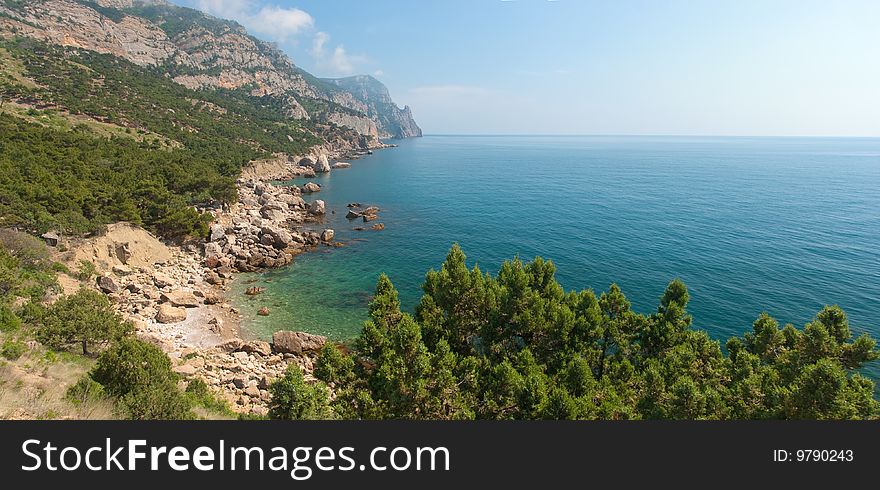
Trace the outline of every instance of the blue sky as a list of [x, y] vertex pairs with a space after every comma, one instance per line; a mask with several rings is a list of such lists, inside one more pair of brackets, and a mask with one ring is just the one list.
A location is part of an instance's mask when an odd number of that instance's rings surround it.
[[428, 134], [672, 134], [880, 136], [880, 0], [723, 1], [451, 0], [172, 0], [244, 24], [256, 37], [277, 42], [299, 66], [321, 77], [371, 73], [387, 85], [397, 103], [411, 105], [416, 119]]

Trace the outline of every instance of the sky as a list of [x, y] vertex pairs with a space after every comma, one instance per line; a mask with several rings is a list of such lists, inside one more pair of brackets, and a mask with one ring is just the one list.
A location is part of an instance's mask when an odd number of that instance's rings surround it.
[[301, 68], [325, 78], [369, 73], [386, 84], [398, 105], [411, 105], [415, 119], [427, 134], [583, 134], [880, 136], [880, 0], [597, 1], [564, 0], [172, 0], [180, 4], [238, 21], [257, 37], [277, 43]]

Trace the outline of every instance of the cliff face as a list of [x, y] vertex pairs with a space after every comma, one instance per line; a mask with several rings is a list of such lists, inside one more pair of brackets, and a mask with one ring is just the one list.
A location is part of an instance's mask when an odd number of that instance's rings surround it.
[[369, 139], [392, 137], [420, 136], [421, 132], [413, 120], [409, 108], [399, 109], [391, 99], [386, 88], [370, 76], [364, 87], [342, 81], [321, 80], [296, 67], [291, 59], [272, 45], [252, 37], [237, 23], [215, 18], [191, 9], [171, 5], [161, 0], [10, 0], [0, 2], [0, 36], [23, 35], [53, 44], [82, 48], [120, 57], [139, 65], [159, 68], [179, 84], [192, 89], [221, 89], [244, 90], [255, 96], [269, 96], [278, 102], [286, 116], [295, 119], [313, 119], [320, 123], [335, 124], [353, 129]]
[[362, 75], [337, 79], [324, 79], [324, 81], [342, 89], [351, 94], [359, 101], [365, 105], [365, 113], [377, 122], [381, 132], [380, 137], [406, 138], [422, 136], [422, 132], [413, 118], [410, 107], [406, 106], [402, 109], [395, 104], [384, 84], [371, 76]]

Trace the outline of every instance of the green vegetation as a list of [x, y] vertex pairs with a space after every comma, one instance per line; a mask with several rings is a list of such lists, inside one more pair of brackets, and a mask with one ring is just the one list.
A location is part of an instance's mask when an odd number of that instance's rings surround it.
[[128, 338], [120, 341], [100, 355], [95, 367], [90, 374], [92, 379], [103, 386], [106, 393], [117, 398], [119, 406], [128, 418], [139, 420], [152, 419], [194, 419], [190, 402], [177, 386], [178, 377], [171, 369], [171, 361], [159, 348], [133, 338]]
[[[635, 313], [616, 284], [598, 296], [591, 290], [565, 292], [555, 280], [555, 265], [539, 258], [526, 264], [518, 260], [505, 262], [496, 277], [466, 267], [464, 253], [454, 245], [440, 271], [428, 272], [423, 288], [424, 294], [414, 316], [401, 312], [396, 290], [386, 276], [381, 277], [354, 354], [345, 354], [330, 345], [321, 352], [315, 375], [335, 388], [337, 396], [331, 404], [336, 415], [345, 418], [494, 419], [876, 419], [880, 405], [873, 397], [874, 384], [854, 371], [880, 357], [875, 341], [865, 335], [853, 339], [845, 313], [837, 306], [826, 307], [801, 330], [789, 325], [782, 327], [765, 313], [756, 320], [750, 333], [727, 340], [725, 351], [703, 331], [693, 329], [687, 312], [688, 290], [680, 280], [670, 282], [655, 313], [646, 315]], [[293, 406], [273, 390], [281, 407]]]
[[83, 355], [89, 355], [89, 345], [110, 343], [133, 333], [135, 327], [113, 310], [106, 296], [96, 291], [83, 288], [73, 295], [59, 299], [46, 309], [45, 313], [38, 315], [36, 338], [45, 345], [55, 349], [62, 349], [73, 343], [81, 345]]
[[271, 397], [269, 407], [269, 418], [283, 420], [325, 419], [330, 418], [331, 414], [329, 403], [329, 395], [326, 387], [321, 383], [310, 384], [306, 383], [298, 366], [292, 364], [288, 368], [284, 376], [271, 384], [269, 390]]
[[[0, 225], [21, 225], [39, 233], [53, 228], [69, 232], [90, 232], [111, 221], [133, 221], [169, 238], [205, 235], [210, 217], [195, 208], [232, 202], [237, 198], [234, 181], [244, 163], [279, 152], [299, 154], [321, 141], [298, 122], [285, 118], [281, 101], [268, 97], [252, 97], [243, 90], [192, 91], [172, 81], [158, 68], [143, 68], [116, 57], [88, 51], [49, 46], [28, 38], [0, 42], [5, 64], [0, 70], [0, 98], [49, 107], [44, 110], [0, 112], [0, 171], [5, 177], [0, 183]], [[72, 116], [58, 117], [62, 113], [97, 122], [71, 124]], [[106, 128], [115, 126], [126, 130], [114, 132]]]

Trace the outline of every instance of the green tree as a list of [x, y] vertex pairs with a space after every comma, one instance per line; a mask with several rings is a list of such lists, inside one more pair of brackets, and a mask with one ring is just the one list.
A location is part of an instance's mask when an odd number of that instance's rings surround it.
[[598, 296], [591, 290], [565, 292], [556, 281], [553, 263], [537, 258], [528, 264], [516, 259], [503, 263], [496, 277], [466, 267], [464, 253], [454, 244], [440, 270], [428, 272], [415, 318], [402, 312], [397, 293], [387, 276], [380, 276], [368, 320], [351, 353], [327, 347], [319, 358], [316, 374], [334, 386], [336, 413], [345, 418], [622, 419], [747, 419], [792, 418], [826, 419], [875, 418], [880, 412], [871, 381], [854, 372], [880, 357], [875, 341], [865, 334], [854, 338], [844, 311], [836, 306], [825, 307], [801, 330], [787, 324], [784, 328], [764, 312], [745, 335], [727, 340], [726, 351], [704, 331], [694, 328], [687, 307], [691, 295], [682, 281], [672, 280], [661, 295], [657, 311], [647, 316], [634, 312], [620, 288], [614, 285]]
[[180, 390], [177, 385], [178, 377], [171, 369], [171, 362], [167, 355], [155, 346], [133, 338], [124, 338], [101, 354], [90, 374], [91, 378], [102, 385], [104, 390], [110, 395], [116, 397], [118, 405], [129, 418], [140, 420], [155, 419], [194, 419], [191, 409], [191, 402]]
[[132, 333], [134, 329], [133, 325], [114, 311], [106, 297], [95, 291], [83, 288], [73, 295], [62, 298], [49, 307], [42, 319], [42, 323], [36, 331], [37, 340], [53, 348], [61, 348], [74, 343], [81, 343], [83, 355], [89, 355], [89, 345], [118, 340]]

